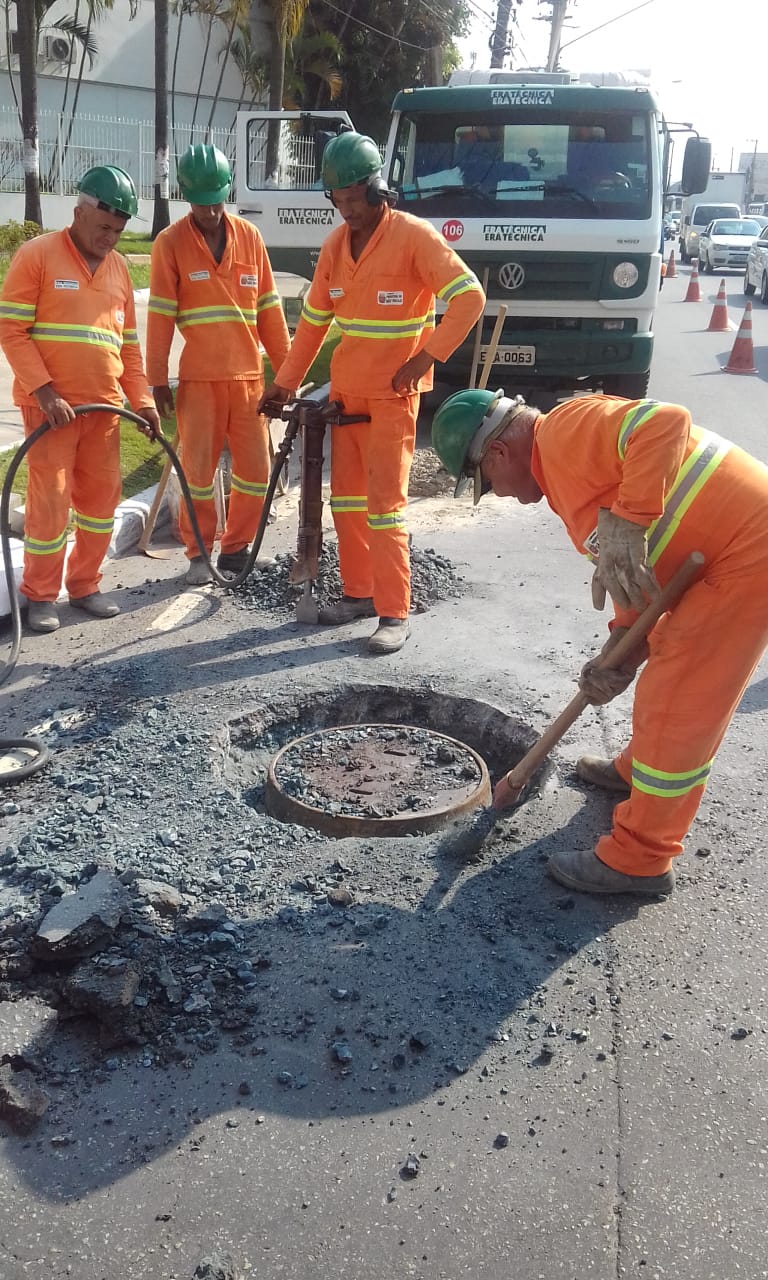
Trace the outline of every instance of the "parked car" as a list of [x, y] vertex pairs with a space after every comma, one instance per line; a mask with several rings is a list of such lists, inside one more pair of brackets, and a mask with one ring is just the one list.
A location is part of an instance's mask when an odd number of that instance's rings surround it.
[[716, 270], [745, 268], [751, 244], [759, 237], [761, 229], [754, 219], [729, 219], [712, 220], [699, 236], [698, 253], [700, 271], [711, 273]]
[[752, 214], [748, 214], [749, 219], [758, 223], [762, 231], [768, 225], [768, 217], [762, 215]]
[[759, 289], [760, 299], [764, 305], [768, 305], [768, 226], [761, 233], [758, 239], [754, 241], [748, 252], [744, 278], [743, 290], [745, 295], [752, 295]]

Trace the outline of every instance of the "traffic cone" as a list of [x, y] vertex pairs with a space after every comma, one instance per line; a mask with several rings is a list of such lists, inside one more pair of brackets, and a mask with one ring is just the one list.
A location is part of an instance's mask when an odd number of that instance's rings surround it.
[[729, 331], [731, 327], [728, 315], [727, 305], [726, 284], [724, 277], [721, 281], [719, 289], [710, 321], [708, 327], [708, 331]]
[[691, 275], [687, 291], [684, 300], [686, 302], [697, 302], [701, 300], [701, 296], [699, 284], [698, 268], [697, 260], [693, 262]]
[[724, 372], [736, 374], [754, 374], [758, 371], [754, 365], [754, 360], [752, 336], [752, 302], [746, 302], [744, 313], [727, 365], [721, 367]]
[[676, 261], [675, 263], [674, 249], [671, 248], [666, 270], [666, 279], [677, 278]]

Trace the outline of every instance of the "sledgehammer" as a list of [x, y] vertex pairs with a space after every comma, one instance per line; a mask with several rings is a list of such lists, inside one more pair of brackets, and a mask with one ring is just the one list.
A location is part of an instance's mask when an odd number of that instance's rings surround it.
[[[619, 667], [648, 635], [661, 616], [670, 609], [702, 570], [705, 560], [701, 552], [692, 552], [660, 591], [659, 596], [651, 602], [610, 652], [595, 663], [597, 669], [607, 670]], [[506, 779], [512, 794], [507, 812], [521, 803], [526, 786], [554, 747], [590, 704], [585, 695], [580, 690], [514, 768], [507, 773]], [[505, 811], [491, 805], [477, 811], [461, 829], [452, 831], [446, 841], [441, 842], [440, 853], [468, 858], [477, 853], [496, 822]]]

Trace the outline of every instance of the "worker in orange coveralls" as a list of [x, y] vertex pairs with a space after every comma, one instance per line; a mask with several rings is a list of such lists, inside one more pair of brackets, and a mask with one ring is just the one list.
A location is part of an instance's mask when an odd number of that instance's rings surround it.
[[133, 181], [121, 168], [99, 165], [87, 171], [77, 187], [80, 193], [71, 227], [30, 240], [15, 252], [0, 294], [0, 344], [15, 375], [13, 396], [20, 408], [27, 437], [47, 419], [53, 429], [36, 441], [28, 455], [28, 485], [25, 508], [24, 570], [20, 590], [28, 602], [27, 624], [35, 631], [52, 632], [61, 625], [56, 604], [64, 571], [70, 503], [74, 509], [75, 539], [64, 573], [70, 604], [96, 618], [109, 618], [121, 612], [115, 600], [99, 591], [100, 567], [109, 545], [121, 489], [118, 416], [102, 413], [76, 416], [72, 407], [92, 403], [123, 405], [125, 397], [147, 423], [145, 434], [153, 438], [161, 427], [144, 374], [138, 342], [132, 284], [122, 256], [112, 251], [128, 220], [139, 209]]
[[[268, 424], [257, 409], [264, 387], [261, 343], [276, 369], [286, 357], [291, 342], [263, 238], [250, 223], [225, 211], [233, 177], [226, 155], [210, 144], [195, 144], [182, 155], [176, 168], [181, 193], [191, 206], [191, 213], [159, 234], [152, 247], [147, 337], [147, 370], [159, 412], [166, 417], [173, 412], [173, 397], [168, 382], [168, 361], [175, 325], [184, 336], [176, 410], [183, 465], [206, 550], [210, 557], [217, 527], [213, 482], [222, 449], [228, 443], [232, 461], [231, 496], [217, 564], [218, 571], [238, 574], [245, 566], [262, 513], [270, 469]], [[202, 585], [211, 577], [192, 530], [184, 504], [179, 520], [189, 562], [185, 578], [187, 585]]]
[[[581, 672], [580, 689], [594, 705], [605, 703], [626, 689], [647, 657], [635, 691], [631, 741], [613, 761], [585, 755], [576, 766], [581, 778], [625, 797], [614, 810], [612, 831], [599, 840], [595, 850], [557, 851], [548, 862], [550, 874], [566, 887], [594, 893], [669, 894], [675, 885], [672, 864], [693, 821], [718, 748], [768, 640], [768, 468], [728, 441], [692, 424], [689, 412], [679, 405], [595, 396], [568, 401], [547, 414], [488, 392], [466, 391], [446, 400], [433, 419], [433, 444], [451, 474], [474, 479], [476, 502], [486, 489], [528, 505], [544, 498], [563, 522], [578, 551], [598, 559], [593, 581], [593, 603], [602, 609], [608, 591], [616, 610], [603, 655], [614, 646], [638, 614], [694, 550], [706, 558], [701, 575], [655, 626], [647, 643], [620, 669], [600, 672], [590, 661]], [[494, 804], [501, 809], [517, 798], [505, 777], [495, 787]]]
[[[482, 314], [485, 298], [476, 277], [427, 221], [392, 209], [394, 198], [380, 175], [381, 158], [372, 139], [348, 131], [328, 141], [322, 157], [322, 181], [345, 223], [325, 240], [288, 359], [280, 366], [264, 398], [284, 402], [294, 396], [335, 318], [342, 338], [331, 359], [331, 398], [342, 400], [345, 414], [369, 414], [371, 422], [333, 427], [331, 441], [331, 505], [338, 541], [344, 597], [319, 613], [321, 623], [336, 625], [379, 614], [379, 626], [368, 642], [369, 651], [379, 654], [399, 651], [409, 635], [410, 581], [409, 542], [404, 520], [420, 392], [431, 388], [433, 362], [447, 360]], [[435, 329], [435, 294], [448, 305], [441, 324]]]

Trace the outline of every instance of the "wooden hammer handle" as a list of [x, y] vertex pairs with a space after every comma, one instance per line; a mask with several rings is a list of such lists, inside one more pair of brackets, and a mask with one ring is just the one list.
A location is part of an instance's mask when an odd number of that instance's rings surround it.
[[[659, 596], [649, 604], [610, 652], [603, 658], [597, 660], [596, 666], [600, 669], [613, 669], [620, 666], [647, 636], [661, 616], [668, 611], [702, 570], [706, 558], [699, 552], [693, 552], [679, 567], [661, 590]], [[505, 777], [511, 790], [521, 790], [567, 731], [590, 703], [584, 694], [579, 691], [520, 761]]]

